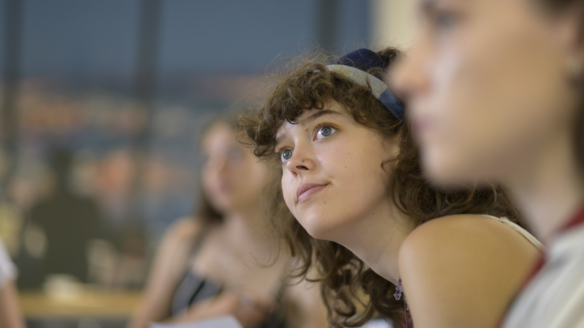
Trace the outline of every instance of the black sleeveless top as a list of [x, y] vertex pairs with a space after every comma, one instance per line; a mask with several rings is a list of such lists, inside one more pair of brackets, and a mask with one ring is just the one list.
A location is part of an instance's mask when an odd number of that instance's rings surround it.
[[[175, 292], [172, 303], [171, 310], [172, 316], [176, 315], [185, 310], [190, 306], [198, 302], [210, 299], [218, 295], [223, 291], [223, 287], [219, 284], [211, 280], [200, 276], [192, 271], [189, 267], [182, 281], [178, 286]], [[286, 328], [282, 309], [280, 305], [279, 308], [270, 314], [267, 321], [259, 327], [264, 328]], [[202, 243], [204, 233], [201, 233], [192, 246], [190, 259], [194, 258], [198, 252]], [[285, 283], [276, 294], [276, 299], [279, 305], [285, 290]]]

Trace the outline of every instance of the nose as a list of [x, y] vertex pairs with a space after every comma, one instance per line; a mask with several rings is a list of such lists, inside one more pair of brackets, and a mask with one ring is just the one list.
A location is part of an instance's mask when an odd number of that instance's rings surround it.
[[291, 172], [294, 177], [313, 170], [316, 166], [315, 160], [313, 158], [312, 154], [306, 150], [303, 149], [297, 145], [293, 152], [293, 156], [287, 161], [285, 166], [287, 170]]
[[424, 92], [430, 85], [426, 69], [428, 62], [427, 56], [428, 50], [422, 38], [418, 38], [408, 52], [402, 55], [400, 59], [387, 71], [386, 80], [390, 85], [392, 89], [398, 96], [406, 101], [417, 94]]

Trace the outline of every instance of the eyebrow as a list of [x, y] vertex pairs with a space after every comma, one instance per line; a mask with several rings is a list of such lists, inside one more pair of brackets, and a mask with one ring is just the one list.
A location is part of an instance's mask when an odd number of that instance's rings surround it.
[[302, 123], [308, 123], [313, 121], [322, 116], [327, 115], [343, 115], [337, 111], [325, 109], [323, 109], [317, 111], [311, 115], [307, 117], [302, 120]]
[[[304, 124], [309, 123], [313, 121], [322, 116], [329, 115], [342, 115], [340, 112], [332, 110], [327, 109], [323, 109], [321, 110], [317, 110], [316, 112], [305, 118], [300, 122], [296, 122], [299, 124]], [[283, 138], [281, 136], [280, 138], [276, 137], [275, 144], [276, 145], [280, 144]]]

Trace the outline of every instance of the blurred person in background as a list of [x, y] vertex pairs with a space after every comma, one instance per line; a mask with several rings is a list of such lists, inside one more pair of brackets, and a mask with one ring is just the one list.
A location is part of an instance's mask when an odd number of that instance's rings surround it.
[[425, 172], [434, 183], [446, 186], [484, 181], [502, 182], [510, 188], [533, 230], [547, 245], [549, 250], [537, 265], [522, 291], [516, 298], [502, 323], [502, 327], [543, 328], [567, 328], [584, 327], [584, 0], [425, 0], [418, 3], [419, 34], [409, 54], [390, 75], [394, 86], [410, 105], [410, 116], [421, 151]]
[[17, 301], [17, 292], [14, 283], [14, 279], [16, 274], [16, 270], [5, 249], [1, 240], [0, 241], [0, 328], [24, 328], [24, 322]]
[[[274, 87], [262, 106], [242, 118], [241, 122], [255, 146], [255, 155], [274, 160], [274, 179], [267, 203], [271, 205], [271, 214], [295, 255], [301, 258], [304, 274], [313, 267], [318, 269], [330, 318], [335, 327], [358, 327], [376, 314], [392, 321], [397, 327], [433, 328], [492, 328], [503, 313], [540, 251], [541, 244], [517, 224], [518, 216], [508, 194], [496, 185], [462, 187], [452, 191], [438, 189], [428, 184], [421, 171], [418, 150], [403, 114], [408, 111], [382, 80], [385, 71], [400, 54], [396, 49], [388, 48], [377, 52], [362, 48], [332, 61], [318, 54], [289, 64], [273, 83]], [[359, 293], [368, 295], [368, 300], [356, 297]]]
[[70, 181], [72, 162], [72, 155], [69, 151], [62, 148], [54, 148], [50, 154], [50, 169], [53, 175], [51, 192], [45, 197], [32, 206], [25, 225], [22, 240], [21, 255], [18, 262], [21, 272], [18, 282], [21, 289], [38, 289], [42, 287], [48, 277], [55, 274], [65, 275], [75, 281], [84, 283], [88, 283], [88, 253], [91, 243], [101, 237], [101, 228], [99, 210], [95, 201], [89, 197], [78, 195], [71, 190]]
[[268, 171], [249, 150], [238, 143], [234, 126], [228, 118], [220, 118], [209, 125], [202, 138], [202, 154], [205, 160], [202, 170], [202, 197], [196, 217], [179, 220], [168, 230], [159, 247], [152, 266], [143, 302], [129, 324], [129, 328], [145, 328], [150, 321], [162, 321], [174, 323], [195, 321], [228, 315], [233, 315], [245, 327], [327, 327], [325, 310], [321, 300], [318, 287], [306, 282], [288, 285], [285, 280], [293, 263], [290, 257], [280, 254], [277, 241], [272, 235], [269, 224], [260, 207], [260, 195], [267, 180]]

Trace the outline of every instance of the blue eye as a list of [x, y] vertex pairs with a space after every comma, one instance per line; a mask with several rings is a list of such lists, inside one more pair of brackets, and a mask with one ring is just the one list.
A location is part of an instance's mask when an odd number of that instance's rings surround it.
[[333, 127], [328, 125], [324, 125], [317, 130], [317, 134], [315, 138], [316, 139], [318, 140], [319, 139], [328, 137], [335, 133], [337, 130], [337, 129]]
[[281, 162], [284, 163], [290, 159], [293, 155], [293, 151], [289, 149], [283, 150], [280, 156]]

